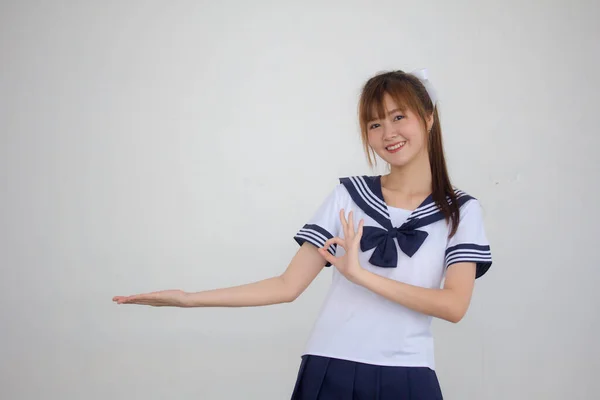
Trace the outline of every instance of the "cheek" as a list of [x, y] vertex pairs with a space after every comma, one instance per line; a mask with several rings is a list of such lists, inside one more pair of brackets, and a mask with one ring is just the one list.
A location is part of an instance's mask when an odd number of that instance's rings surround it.
[[415, 146], [421, 147], [422, 146], [426, 146], [426, 139], [427, 139], [423, 132], [417, 131], [408, 135], [407, 139]]
[[370, 147], [376, 148], [379, 144], [380, 146], [381, 140], [380, 135], [379, 135], [374, 131], [369, 131], [367, 134], [367, 141]]

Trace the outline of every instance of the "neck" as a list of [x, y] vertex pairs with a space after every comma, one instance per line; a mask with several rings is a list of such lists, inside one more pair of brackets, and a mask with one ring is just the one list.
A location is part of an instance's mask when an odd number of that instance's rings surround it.
[[427, 154], [418, 158], [411, 163], [401, 167], [392, 166], [390, 174], [385, 177], [384, 185], [389, 190], [401, 193], [407, 195], [419, 195], [424, 194], [428, 195], [432, 190], [432, 174], [428, 155]]

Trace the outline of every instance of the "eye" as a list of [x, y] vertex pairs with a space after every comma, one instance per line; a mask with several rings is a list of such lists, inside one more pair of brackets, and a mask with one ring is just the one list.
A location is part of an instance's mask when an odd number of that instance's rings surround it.
[[405, 118], [404, 116], [399, 114], [400, 115], [396, 115], [394, 118], [394, 120], [400, 120]]
[[378, 127], [380, 125], [377, 123], [375, 123], [371, 125], [370, 124], [369, 129], [374, 129]]

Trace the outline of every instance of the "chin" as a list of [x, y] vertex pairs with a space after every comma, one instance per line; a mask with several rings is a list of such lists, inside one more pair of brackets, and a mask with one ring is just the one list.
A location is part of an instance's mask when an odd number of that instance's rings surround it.
[[387, 161], [390, 166], [391, 167], [398, 168], [402, 168], [409, 164], [409, 162], [407, 161], [399, 161], [396, 160], [392, 161]]
[[383, 160], [391, 166], [396, 167], [403, 167], [409, 164], [414, 157], [403, 157], [398, 155], [394, 156], [390, 156], [389, 154], [385, 154], [385, 157], [381, 157]]

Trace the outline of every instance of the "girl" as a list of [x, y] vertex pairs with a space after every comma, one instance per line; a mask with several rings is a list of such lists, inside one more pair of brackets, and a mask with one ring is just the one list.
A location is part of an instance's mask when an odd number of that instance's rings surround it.
[[400, 71], [381, 73], [368, 80], [363, 88], [359, 103], [359, 119], [364, 147], [371, 167], [376, 155], [389, 164], [390, 170], [387, 175], [346, 177], [341, 179], [310, 220], [293, 236], [300, 247], [287, 269], [279, 276], [240, 286], [192, 293], [173, 290], [113, 298], [116, 303], [185, 307], [234, 307], [266, 305], [293, 301], [302, 293], [324, 267], [334, 266], [331, 286], [302, 358], [292, 399], [413, 399], [432, 400], [443, 399], [435, 370], [433, 341], [430, 325], [433, 316], [456, 323], [465, 315], [470, 302], [475, 279], [485, 274], [491, 265], [491, 253], [483, 225], [480, 203], [474, 198], [452, 187], [447, 171], [434, 90], [423, 70], [411, 73]]

